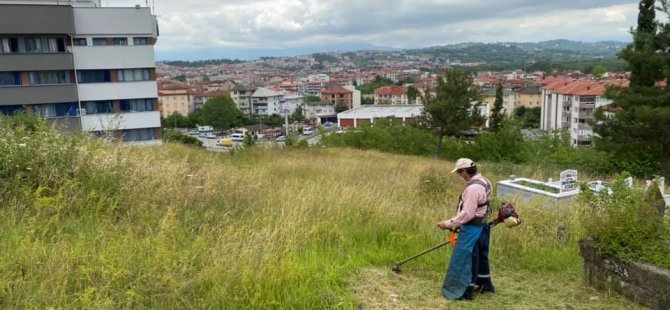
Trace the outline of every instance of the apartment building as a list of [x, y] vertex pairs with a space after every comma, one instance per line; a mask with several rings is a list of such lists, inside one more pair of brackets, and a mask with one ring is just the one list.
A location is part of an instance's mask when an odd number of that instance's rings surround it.
[[379, 88], [375, 90], [374, 99], [374, 104], [405, 105], [409, 103], [407, 93], [407, 87], [401, 86], [385, 86]]
[[322, 102], [328, 102], [332, 104], [337, 107], [337, 105], [342, 104], [346, 105], [347, 109], [351, 109], [353, 106], [353, 91], [352, 91], [341, 86], [337, 86], [324, 89], [320, 92], [320, 97]]
[[157, 23], [149, 8], [101, 8], [99, 1], [72, 1], [65, 5], [65, 1], [27, 1], [3, 1], [0, 7], [0, 112], [7, 114], [22, 111], [43, 116], [50, 121], [62, 124], [65, 129], [96, 133], [113, 132], [117, 138], [127, 141], [146, 143], [160, 143], [161, 135], [153, 46], [158, 36]]
[[252, 96], [257, 89], [257, 87], [252, 85], [247, 85], [239, 84], [233, 88], [231, 92], [233, 100], [243, 115], [250, 117], [253, 115], [252, 104]]
[[605, 87], [603, 83], [596, 81], [576, 81], [568, 79], [562, 79], [553, 81], [542, 88], [541, 111], [541, 128], [544, 130], [551, 130], [564, 129], [570, 132], [572, 146], [587, 146], [591, 145], [591, 139], [593, 132], [589, 123], [593, 118], [593, 114], [596, 108], [611, 104], [612, 101], [604, 97]]
[[[508, 116], [512, 116], [515, 109], [517, 105], [516, 100], [516, 94], [509, 89], [505, 88], [503, 90], [503, 107], [502, 113]], [[483, 99], [483, 104], [487, 106], [489, 111], [492, 111], [493, 109], [496, 98], [496, 88], [487, 88], [482, 91]]]
[[283, 101], [283, 94], [275, 92], [266, 88], [258, 88], [251, 97], [252, 101], [252, 109], [253, 115], [258, 116], [269, 116], [273, 114], [280, 114]]
[[189, 87], [181, 85], [166, 85], [159, 88], [159, 101], [161, 108], [161, 117], [166, 118], [175, 113], [177, 113], [183, 116], [187, 116], [195, 110], [195, 102], [199, 101], [198, 103], [204, 104], [204, 101], [200, 98], [196, 99]]

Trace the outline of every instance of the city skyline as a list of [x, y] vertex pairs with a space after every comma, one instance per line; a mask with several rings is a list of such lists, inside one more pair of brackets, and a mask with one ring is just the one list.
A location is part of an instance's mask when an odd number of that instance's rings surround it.
[[156, 46], [157, 60], [191, 60], [217, 58], [255, 59], [261, 56], [288, 56], [338, 50], [405, 48], [418, 48], [466, 42], [533, 42], [557, 39], [563, 39], [590, 42], [609, 40], [630, 41], [631, 36], [629, 32], [637, 17], [637, 3], [623, 0], [568, 1], [545, 3], [527, 0], [505, 1], [422, 0], [412, 1], [360, 1], [349, 3], [342, 1], [255, 0], [251, 1], [234, 0], [223, 3], [211, 0], [180, 1], [168, 0], [143, 1], [139, 0], [102, 0], [102, 6], [115, 6], [154, 5], [162, 36]]

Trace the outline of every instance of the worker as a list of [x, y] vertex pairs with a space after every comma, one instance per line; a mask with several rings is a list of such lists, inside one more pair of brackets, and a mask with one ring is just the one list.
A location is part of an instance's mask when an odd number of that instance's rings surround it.
[[486, 222], [489, 208], [492, 186], [489, 180], [477, 172], [477, 166], [471, 159], [465, 158], [458, 159], [452, 172], [457, 174], [466, 182], [466, 186], [459, 199], [457, 213], [453, 218], [439, 222], [437, 226], [444, 230], [459, 231], [459, 236], [454, 247], [442, 290], [444, 297], [450, 300], [472, 300], [474, 291], [484, 293], [489, 292], [494, 293], [495, 289], [491, 280], [488, 256], [490, 229]]

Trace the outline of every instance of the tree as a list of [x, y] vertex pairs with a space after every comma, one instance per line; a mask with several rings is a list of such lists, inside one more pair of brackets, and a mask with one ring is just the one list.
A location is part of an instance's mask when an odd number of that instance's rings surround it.
[[238, 126], [242, 124], [242, 114], [230, 97], [226, 96], [219, 96], [208, 100], [202, 109], [195, 112], [190, 116], [199, 124], [204, 125], [209, 125], [220, 130], [226, 130]]
[[161, 118], [161, 126], [164, 128], [172, 128], [176, 126], [178, 128], [189, 128], [193, 126], [192, 122], [189, 118], [184, 116], [177, 112], [175, 112], [171, 114], [166, 118]]
[[303, 110], [301, 106], [297, 106], [295, 110], [292, 114], [291, 117], [296, 121], [302, 121], [304, 118]]
[[479, 106], [482, 101], [482, 97], [479, 88], [473, 86], [473, 76], [465, 71], [447, 70], [443, 77], [438, 77], [438, 84], [435, 95], [432, 97], [428, 91], [423, 98], [424, 106], [424, 113], [420, 120], [423, 125], [435, 131], [438, 136], [435, 156], [438, 157], [441, 151], [444, 136], [454, 136], [462, 134], [462, 132], [482, 122], [482, 118], [479, 114]]
[[504, 92], [502, 84], [499, 84], [496, 89], [495, 101], [492, 109], [490, 118], [489, 127], [492, 132], [497, 132], [500, 130], [503, 116], [502, 114], [503, 104], [503, 96]]
[[181, 74], [176, 76], [172, 79], [180, 82], [185, 82], [186, 80], [186, 76], [183, 74]]
[[514, 115], [516, 119], [521, 120], [524, 128], [539, 128], [541, 119], [541, 107], [527, 108], [523, 106], [520, 106], [514, 109]]
[[597, 79], [601, 79], [607, 71], [607, 69], [604, 65], [600, 64], [598, 65], [596, 65], [591, 71], [592, 76]]
[[304, 101], [307, 102], [320, 102], [321, 100], [320, 96], [308, 95], [304, 97]]
[[335, 109], [336, 113], [340, 113], [348, 110], [348, 106], [343, 102], [341, 101], [336, 104]]
[[[619, 57], [626, 61], [631, 72], [630, 86], [626, 88], [609, 87], [605, 95], [615, 101], [607, 114], [602, 108], [595, 113], [594, 131], [597, 135], [594, 140], [596, 148], [611, 152], [621, 161], [634, 161], [639, 171], [630, 171], [640, 175], [644, 164], [644, 158], [654, 158], [656, 167], [665, 178], [669, 179], [670, 158], [670, 87], [663, 88], [655, 86], [657, 81], [666, 80], [670, 77], [670, 27], [669, 23], [659, 24], [655, 19], [655, 11], [654, 0], [642, 0], [639, 5], [638, 26], [633, 32], [633, 42], [619, 53]], [[661, 0], [663, 11], [669, 16], [667, 1]]]
[[411, 85], [407, 87], [407, 95], [409, 103], [410, 104], [414, 104], [416, 103], [416, 99], [420, 96], [420, 94], [419, 90], [415, 87]]
[[374, 98], [370, 97], [363, 97], [361, 100], [361, 104], [364, 105], [373, 105], [374, 103]]

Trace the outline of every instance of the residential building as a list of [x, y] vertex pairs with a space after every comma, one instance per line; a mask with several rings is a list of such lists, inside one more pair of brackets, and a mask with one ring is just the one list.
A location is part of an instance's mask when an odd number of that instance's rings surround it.
[[159, 100], [161, 107], [161, 117], [166, 118], [175, 113], [179, 113], [183, 116], [187, 116], [195, 110], [195, 104], [191, 104], [202, 100], [192, 100], [192, 92], [188, 87], [181, 85], [167, 85], [165, 86], [161, 86], [159, 92]]
[[352, 91], [341, 86], [337, 86], [324, 89], [319, 93], [321, 93], [320, 97], [322, 102], [327, 102], [331, 103], [336, 107], [341, 104], [343, 104], [348, 108], [346, 109], [351, 109], [353, 105], [353, 91]]
[[252, 104], [252, 96], [257, 89], [255, 85], [247, 85], [239, 84], [233, 88], [231, 92], [233, 100], [243, 115], [250, 117], [253, 115]]
[[351, 85], [346, 85], [348, 86], [344, 86], [344, 88], [352, 92], [352, 108], [357, 108], [361, 106], [361, 91], [357, 89], [356, 88], [355, 86]]
[[261, 87], [256, 90], [251, 97], [252, 103], [252, 115], [257, 116], [269, 116], [273, 114], [280, 114], [283, 101], [283, 96], [281, 93], [275, 92], [266, 88]]
[[327, 87], [328, 83], [328, 81], [323, 79], [318, 79], [316, 80], [310, 80], [304, 84], [304, 95], [319, 96], [320, 98], [321, 90]]
[[[101, 8], [99, 1], [72, 1], [63, 6], [64, 1], [27, 1], [10, 1], [18, 4], [0, 4], [0, 82], [3, 86], [0, 93], [2, 112], [9, 113], [18, 110], [23, 110], [41, 115], [48, 119], [62, 124], [69, 129], [95, 133], [116, 132], [116, 137], [124, 140], [146, 143], [160, 143], [161, 133], [153, 46], [158, 36], [157, 22], [149, 8], [136, 7], [128, 8]], [[29, 15], [31, 22], [25, 20]]]
[[[516, 94], [512, 91], [504, 87], [503, 92], [503, 109], [502, 113], [508, 116], [512, 116], [515, 108], [517, 106], [516, 101]], [[492, 111], [493, 109], [496, 97], [496, 88], [486, 88], [488, 89], [483, 89], [482, 94], [484, 98], [483, 103], [488, 106], [489, 111]]]
[[[288, 93], [284, 95], [284, 104], [282, 108], [282, 112], [284, 110], [288, 110], [289, 115], [290, 114], [294, 113], [297, 107], [303, 107], [304, 105], [304, 97], [301, 95], [297, 93]], [[304, 113], [304, 108], [303, 110], [303, 115]]]
[[306, 102], [304, 106], [304, 115], [306, 120], [310, 120], [317, 123], [322, 123], [328, 120], [333, 120], [337, 118], [334, 104], [330, 102]]
[[424, 106], [420, 105], [365, 105], [357, 108], [342, 112], [337, 114], [338, 126], [344, 128], [356, 128], [361, 126], [370, 125], [380, 121], [398, 123], [408, 123], [412, 122], [423, 113]]
[[515, 104], [517, 108], [522, 106], [526, 108], [540, 108], [540, 104], [542, 96], [540, 86], [538, 85], [529, 85], [515, 91]]
[[377, 104], [404, 105], [408, 104], [407, 87], [401, 86], [385, 86], [379, 88], [375, 90], [374, 103]]
[[591, 145], [591, 139], [593, 132], [589, 123], [593, 118], [593, 114], [596, 108], [602, 107], [611, 104], [611, 100], [604, 97], [605, 89], [604, 83], [590, 80], [586, 81], [577, 81], [565, 79], [566, 80], [558, 80], [546, 85], [542, 88], [541, 117], [541, 128], [544, 130], [551, 130], [564, 129], [569, 131], [571, 139], [572, 146], [586, 146]]

